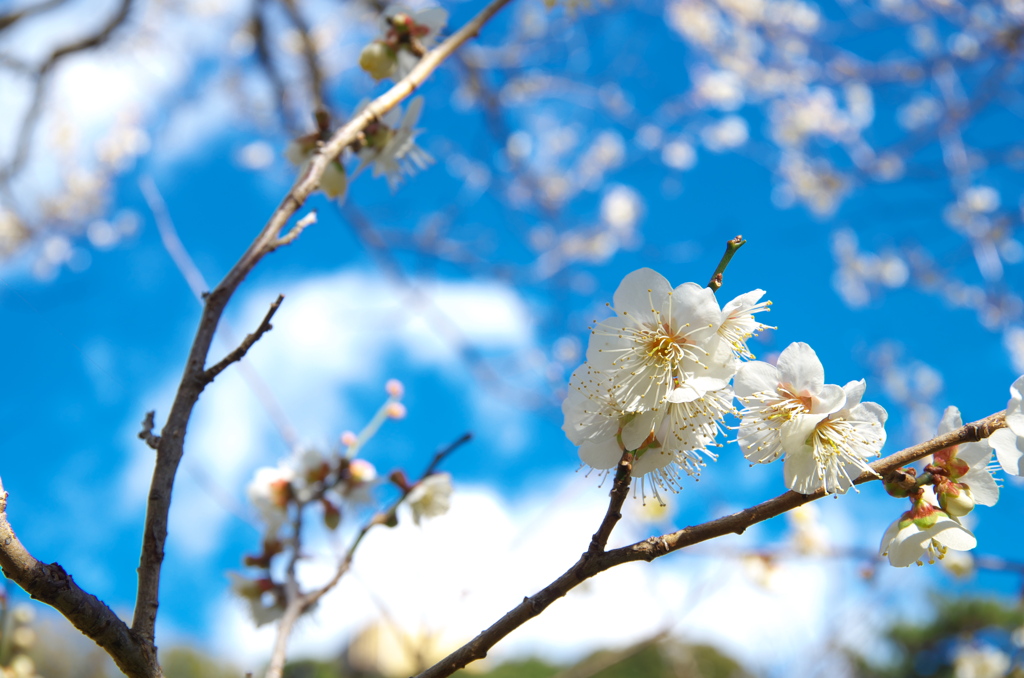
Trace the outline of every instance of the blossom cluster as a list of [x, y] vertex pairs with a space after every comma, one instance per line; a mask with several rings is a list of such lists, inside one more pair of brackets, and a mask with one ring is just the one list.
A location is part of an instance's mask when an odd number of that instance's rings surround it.
[[310, 445], [296, 447], [291, 456], [274, 467], [258, 467], [246, 492], [263, 526], [260, 553], [244, 556], [243, 563], [255, 573], [245, 574], [229, 572], [232, 588], [248, 605], [251, 616], [257, 625], [273, 622], [285, 612], [286, 589], [273, 565], [281, 554], [298, 552], [301, 547], [303, 516], [307, 508], [314, 507], [319, 510], [323, 524], [330, 530], [337, 530], [343, 518], [343, 509], [354, 510], [373, 503], [372, 490], [379, 477], [373, 463], [355, 456], [387, 419], [402, 419], [407, 412], [401, 401], [405, 388], [398, 380], [391, 380], [386, 384], [387, 400], [358, 435], [350, 432], [342, 434], [340, 448], [327, 452]]
[[[843, 386], [825, 384], [822, 365], [808, 344], [793, 343], [780, 354], [777, 365], [754, 361], [746, 342], [767, 326], [753, 316], [770, 308], [761, 289], [740, 295], [721, 308], [712, 289], [689, 282], [673, 289], [665, 278], [648, 268], [628, 274], [614, 295], [614, 316], [593, 327], [585, 363], [574, 372], [563, 408], [565, 433], [578, 447], [582, 462], [595, 469], [610, 470], [628, 450], [633, 456], [632, 475], [645, 481], [649, 477], [656, 498], [660, 489], [678, 490], [681, 474], [698, 475], [707, 458], [718, 458], [709, 448], [718, 447], [726, 413], [741, 416], [738, 439], [747, 459], [758, 464], [785, 458], [786, 486], [803, 494], [845, 492], [885, 443], [886, 411], [876, 403], [862, 402], [866, 382], [859, 380]], [[744, 405], [738, 414], [732, 405], [735, 398]]]
[[563, 408], [565, 433], [578, 446], [582, 462], [598, 470], [616, 467], [625, 450], [633, 453], [632, 476], [646, 480], [649, 476], [654, 494], [660, 499], [659, 489], [677, 490], [680, 472], [695, 476], [705, 463], [704, 456], [716, 457], [708, 448], [714, 446], [723, 429], [723, 417], [732, 410], [733, 392], [730, 382], [737, 369], [740, 356], [749, 356], [745, 341], [763, 327], [752, 315], [767, 308], [769, 302], [759, 302], [764, 293], [759, 289], [736, 298], [722, 309], [711, 289], [690, 282], [673, 288], [663, 276], [647, 268], [628, 274], [614, 294], [614, 316], [593, 326], [585, 363], [573, 373]]
[[808, 495], [821, 488], [827, 493], [843, 493], [853, 486], [853, 479], [862, 472], [871, 472], [867, 460], [878, 455], [886, 439], [885, 426], [887, 412], [875, 402], [861, 402], [867, 385], [864, 380], [852, 381], [844, 386], [824, 383], [824, 370], [815, 352], [806, 343], [790, 344], [780, 355], [776, 365], [759, 362], [745, 363], [735, 377], [736, 396], [746, 406], [742, 411], [738, 439], [745, 456], [753, 463], [767, 463], [784, 456], [784, 473], [787, 488]]
[[[891, 524], [883, 537], [880, 547], [880, 554], [888, 557], [891, 564], [900, 567], [943, 559], [949, 549], [960, 551], [972, 550], [977, 544], [976, 536], [960, 521], [977, 505], [994, 506], [999, 498], [999, 484], [994, 474], [1000, 469], [1007, 474], [1019, 476], [1024, 468], [1024, 397], [1024, 376], [1020, 376], [1010, 387], [1011, 397], [1006, 410], [1006, 428], [1000, 428], [983, 441], [952, 446], [937, 452], [920, 476], [914, 468], [901, 468], [887, 479], [886, 488], [890, 495], [910, 498], [912, 507]], [[948, 407], [937, 430], [940, 436], [962, 427], [961, 414], [956, 407]]]
[[[414, 142], [421, 130], [415, 128], [423, 107], [422, 96], [411, 101], [404, 113], [400, 107], [393, 108], [367, 125], [352, 149], [360, 161], [353, 178], [368, 166], [372, 167], [374, 177], [385, 176], [390, 189], [395, 191], [403, 178], [425, 168], [435, 160]], [[384, 17], [383, 36], [365, 47], [360, 56], [359, 65], [376, 80], [391, 78], [398, 80], [404, 78], [435, 43], [448, 18], [447, 11], [437, 6], [412, 12], [398, 9], [389, 11]], [[312, 156], [329, 136], [329, 120], [318, 120], [319, 131], [293, 139], [284, 153], [290, 161], [304, 170]], [[330, 198], [344, 199], [349, 179], [340, 155], [329, 163], [320, 180], [320, 189]], [[366, 99], [356, 109], [356, 116], [369, 104]]]
[[[369, 123], [352, 148], [360, 162], [352, 177], [371, 166], [374, 178], [384, 175], [392, 192], [396, 190], [404, 177], [426, 168], [434, 159], [414, 142], [422, 130], [416, 128], [423, 108], [423, 97], [413, 98], [404, 112], [400, 107], [394, 107], [380, 118]], [[304, 171], [313, 155], [319, 148], [329, 133], [328, 127], [324, 125], [320, 131], [302, 136], [292, 141], [285, 150], [286, 157]], [[343, 200], [348, 187], [349, 177], [340, 156], [329, 163], [320, 180], [320, 188], [328, 197]], [[357, 107], [356, 114], [360, 113], [370, 102], [366, 99]]]

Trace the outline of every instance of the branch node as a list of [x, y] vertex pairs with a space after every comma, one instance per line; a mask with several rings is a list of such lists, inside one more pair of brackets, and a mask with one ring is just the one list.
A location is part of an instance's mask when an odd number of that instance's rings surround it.
[[267, 313], [260, 324], [254, 332], [246, 336], [240, 345], [219, 362], [206, 370], [199, 373], [197, 377], [200, 386], [204, 387], [211, 382], [225, 369], [232, 364], [242, 359], [253, 345], [267, 332], [272, 329], [271, 320], [283, 301], [284, 296], [280, 294], [271, 305]]
[[289, 230], [286, 234], [278, 238], [273, 245], [274, 249], [290, 244], [299, 237], [305, 228], [317, 222], [317, 214], [314, 209], [298, 221], [293, 228]]
[[154, 420], [156, 411], [152, 410], [147, 412], [142, 423], [142, 428], [138, 435], [139, 438], [146, 442], [148, 446], [155, 450], [159, 448], [160, 437], [154, 434], [153, 431], [155, 424]]

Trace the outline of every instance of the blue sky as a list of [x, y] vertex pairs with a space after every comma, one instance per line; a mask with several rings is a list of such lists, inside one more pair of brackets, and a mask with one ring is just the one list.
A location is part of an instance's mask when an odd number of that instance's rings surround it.
[[[710, 113], [675, 123], [665, 105], [690, 88], [690, 74], [672, 65], [700, 60], [671, 30], [655, 2], [551, 20], [564, 37], [517, 72], [490, 75], [492, 82], [556, 72], [564, 83], [505, 111], [505, 124], [534, 140], [523, 162], [540, 175], [602, 170], [552, 218], [534, 204], [516, 207], [502, 183], [511, 180], [479, 109], [458, 108], [458, 70], [444, 68], [421, 90], [426, 102], [419, 142], [438, 162], [394, 193], [365, 174], [353, 183], [347, 203], [397, 242], [392, 251], [417, 290], [431, 299], [457, 330], [440, 329], [406, 288], [391, 282], [333, 205], [318, 196], [310, 202], [320, 218], [296, 243], [270, 256], [244, 283], [227, 314], [236, 337], [254, 328], [277, 293], [287, 297], [269, 332], [246, 359], [270, 389], [301, 441], [327, 446], [371, 417], [391, 376], [404, 380], [409, 417], [387, 425], [364, 452], [383, 472], [400, 466], [415, 475], [436, 449], [469, 430], [476, 438], [446, 463], [464, 497], [450, 516], [422, 529], [406, 526], [367, 542], [364, 564], [296, 643], [307, 652], [321, 651], [377, 614], [381, 598], [404, 624], [439, 624], [455, 635], [462, 627], [438, 608], [397, 555], [412, 540], [418, 553], [449, 553], [478, 531], [486, 532], [459, 571], [491, 572], [514, 583], [444, 573], [458, 565], [426, 554], [419, 573], [445, 599], [466, 595], [461, 614], [469, 630], [496, 618], [513, 602], [569, 567], [599, 520], [606, 490], [579, 471], [575, 450], [561, 431], [560, 396], [585, 347], [588, 329], [627, 272], [650, 266], [674, 283], [707, 281], [728, 239], [741, 233], [748, 241], [727, 272], [721, 300], [760, 287], [774, 303], [768, 321], [779, 328], [758, 339], [754, 352], [767, 357], [797, 340], [815, 347], [833, 384], [867, 377], [868, 397], [890, 411], [888, 453], [914, 441], [903, 407], [884, 388], [878, 346], [896, 345], [903, 368], [937, 370], [942, 384], [927, 406], [958, 405], [968, 421], [1004, 408], [1015, 369], [1000, 332], [981, 326], [974, 312], [906, 283], [851, 309], [836, 290], [835, 234], [853, 231], [866, 251], [904, 251], [921, 242], [950, 275], [981, 283], [967, 241], [942, 223], [942, 207], [958, 197], [941, 175], [858, 189], [833, 216], [777, 207], [779, 179], [767, 161], [767, 114], [755, 104], [739, 108], [752, 139], [735, 153], [714, 153], [697, 142]], [[30, 275], [37, 247], [3, 265], [0, 294], [11, 396], [0, 414], [2, 474], [12, 522], [35, 556], [63, 564], [81, 585], [121, 611], [130, 609], [151, 453], [136, 437], [144, 412], [166, 413], [200, 310], [163, 245], [137, 181], [150, 176], [159, 187], [181, 240], [208, 282], [226, 273], [286, 191], [295, 171], [278, 155], [287, 141], [224, 92], [238, 65], [224, 66], [210, 55], [167, 70], [185, 69], [181, 88], [155, 93], [148, 125], [153, 150], [116, 178], [105, 217], [126, 232], [113, 248], [96, 248], [83, 237], [72, 241], [75, 254], [43, 281]], [[225, 572], [256, 547], [259, 533], [245, 522], [244, 487], [256, 466], [273, 464], [289, 451], [235, 367], [204, 392], [191, 425], [175, 496], [161, 610], [164, 634], [193, 639], [247, 662], [260, 655], [266, 635], [254, 634], [226, 591]], [[756, 613], [796, 600], [789, 627], [813, 629], [832, 613], [807, 599], [842, 589], [856, 563], [799, 563], [784, 571], [775, 590], [752, 586], [742, 563], [722, 552], [785, 540], [786, 524], [777, 520], [688, 556], [614, 575], [508, 641], [512, 649], [568, 656], [559, 644], [583, 651], [624, 637], [614, 625], [616, 587], [636, 588], [637, 603], [624, 625], [637, 639], [669, 622], [700, 636], [680, 610], [644, 608], [666, 598], [696, 596], [705, 634], [752, 662], [789, 663], [800, 649], [775, 639]], [[715, 517], [782, 492], [780, 465], [750, 468], [733, 444], [700, 480], [669, 500], [674, 520], [659, 525], [629, 515], [620, 541]], [[547, 275], [529, 243], [600, 227], [602, 202], [624, 186], [643, 204], [636, 226], [607, 257], [568, 263]], [[822, 519], [836, 545], [871, 548], [904, 506], [870, 485], [860, 494], [819, 502]], [[1021, 511], [1020, 487], [1008, 480], [998, 508], [976, 511], [979, 551], [1022, 560], [1024, 546], [1003, 537]], [[694, 143], [697, 165], [686, 172], [665, 165], [663, 151], [637, 139], [644, 123]], [[972, 144], [997, 145], [1020, 142], [1015, 112], [996, 110]], [[331, 93], [346, 111], [375, 90], [357, 69], [346, 68], [334, 79]], [[896, 132], [893, 119], [906, 97], [878, 89], [873, 139], [882, 144]], [[730, 601], [751, 605], [750, 647], [740, 647], [722, 609]], [[995, 166], [974, 179], [997, 187], [1009, 206], [1021, 192], [1020, 177]], [[883, 572], [876, 589], [950, 580], [916, 569]], [[439, 256], [401, 244], [433, 231], [467, 256]], [[865, 55], [898, 51], [900, 39], [878, 32], [852, 40]], [[523, 2], [497, 21], [491, 35], [502, 35], [544, 10]], [[965, 587], [1010, 594], [1019, 584], [1008, 575], [982, 573]], [[269, 144], [275, 160], [257, 170], [240, 167], [238, 157], [257, 142]], [[1021, 289], [1021, 269], [1008, 260], [996, 288]], [[339, 42], [339, 60], [370, 33], [365, 27]], [[469, 348], [496, 378], [481, 379], [465, 356]], [[478, 8], [462, 2], [450, 7], [455, 25]], [[619, 158], [581, 162], [590, 147]], [[862, 612], [849, 593], [840, 607], [853, 617]], [[308, 565], [311, 580], [326, 566], [321, 558]], [[576, 139], [567, 153], [552, 150], [559, 140]], [[615, 106], [617, 91], [630, 103], [628, 113]], [[262, 92], [244, 70], [242, 87]], [[100, 65], [95, 87], [112, 75]], [[939, 151], [923, 151], [926, 166]]]

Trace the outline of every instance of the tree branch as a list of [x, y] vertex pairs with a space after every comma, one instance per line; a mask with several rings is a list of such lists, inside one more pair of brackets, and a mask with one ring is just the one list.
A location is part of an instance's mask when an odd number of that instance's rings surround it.
[[126, 675], [154, 678], [162, 675], [156, 659], [155, 648], [139, 639], [117, 615], [99, 599], [81, 589], [58, 563], [45, 564], [34, 558], [20, 542], [8, 520], [6, 511], [8, 495], [0, 481], [0, 565], [5, 576], [18, 584], [35, 599], [42, 601], [60, 611], [75, 627], [105, 650]]
[[106, 42], [114, 31], [125, 21], [129, 13], [133, 0], [122, 0], [114, 16], [95, 33], [57, 48], [49, 56], [35, 71], [35, 84], [30, 103], [23, 117], [16, 136], [17, 140], [14, 154], [6, 167], [0, 168], [0, 183], [7, 183], [20, 172], [27, 158], [28, 150], [37, 124], [39, 120], [48, 82], [55, 66], [66, 57], [72, 54], [99, 46]]
[[183, 451], [185, 433], [194, 407], [206, 383], [205, 364], [216, 328], [231, 296], [248, 274], [263, 258], [277, 247], [280, 234], [290, 219], [316, 189], [327, 166], [363, 133], [364, 128], [410, 95], [461, 45], [476, 35], [483, 25], [511, 0], [494, 0], [477, 15], [437, 47], [423, 56], [411, 72], [341, 128], [312, 156], [305, 169], [252, 243], [218, 285], [207, 295], [203, 311], [178, 390], [162, 432], [148, 502], [140, 562], [138, 587], [132, 629], [139, 637], [152, 643], [158, 607], [159, 582], [167, 534], [168, 515], [175, 476]]
[[285, 298], [280, 294], [270, 307], [257, 329], [245, 337], [239, 346], [226, 356], [219, 362], [206, 370], [202, 376], [206, 383], [212, 382], [222, 371], [232, 364], [242, 359], [253, 345], [267, 332], [272, 329], [271, 320]]
[[[301, 542], [301, 512], [308, 504], [297, 506], [297, 517], [293, 520], [294, 539], [293, 550], [289, 562], [285, 587], [287, 602], [285, 611], [278, 625], [272, 656], [265, 678], [282, 678], [288, 641], [297, 620], [333, 588], [350, 569], [357, 548], [372, 528], [378, 525], [388, 524], [398, 507], [406, 498], [415, 485], [410, 485], [387, 510], [377, 513], [367, 521], [359, 531], [330, 579], [319, 587], [305, 594], [300, 594], [295, 573], [295, 568]], [[471, 440], [472, 434], [467, 432], [436, 453], [421, 476], [421, 481], [435, 472], [440, 463], [462, 445]]]
[[[790, 491], [743, 511], [696, 526], [648, 539], [625, 547], [593, 555], [593, 544], [570, 569], [534, 596], [529, 597], [468, 643], [422, 673], [416, 678], [444, 678], [472, 662], [485, 657], [489, 649], [522, 624], [543, 612], [549, 605], [583, 581], [603, 571], [624, 563], [642, 560], [649, 561], [685, 547], [731, 533], [742, 534], [748, 527], [825, 496], [824, 490], [804, 495]], [[951, 446], [982, 440], [996, 430], [1005, 427], [1005, 411], [964, 426], [951, 432], [893, 454], [871, 465], [874, 472], [863, 472], [853, 483], [860, 484], [878, 479], [900, 467]]]

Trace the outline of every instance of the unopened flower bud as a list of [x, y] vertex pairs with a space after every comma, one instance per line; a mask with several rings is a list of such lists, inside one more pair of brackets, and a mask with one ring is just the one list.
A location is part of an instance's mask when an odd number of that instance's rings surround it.
[[402, 419], [406, 416], [407, 412], [406, 406], [399, 402], [390, 402], [386, 407], [387, 416], [392, 419]]
[[389, 476], [389, 480], [395, 484], [400, 489], [404, 492], [410, 491], [412, 486], [410, 484], [404, 471], [400, 470], [394, 470]]
[[324, 511], [324, 523], [327, 528], [334, 531], [340, 525], [341, 517], [341, 510], [331, 502], [325, 499], [321, 500]]
[[320, 180], [320, 188], [329, 198], [343, 198], [347, 189], [347, 175], [344, 166], [339, 163], [336, 159], [328, 164]]
[[947, 482], [941, 484], [937, 493], [940, 506], [948, 515], [958, 517], [963, 516], [971, 512], [975, 505], [972, 494], [967, 486], [957, 483]]
[[350, 431], [346, 431], [341, 434], [340, 438], [341, 444], [347, 446], [345, 447], [350, 447], [354, 445], [358, 442], [358, 436], [354, 432]]
[[397, 65], [397, 59], [393, 50], [380, 41], [374, 41], [367, 45], [362, 51], [359, 58], [360, 67], [376, 80], [380, 80], [390, 77], [394, 72]]
[[388, 395], [393, 398], [398, 399], [402, 398], [404, 394], [404, 386], [402, 382], [397, 379], [390, 379], [386, 382], [385, 389]]
[[377, 473], [376, 469], [372, 463], [363, 459], [353, 459], [349, 465], [349, 483], [362, 484], [372, 482], [376, 479]]

